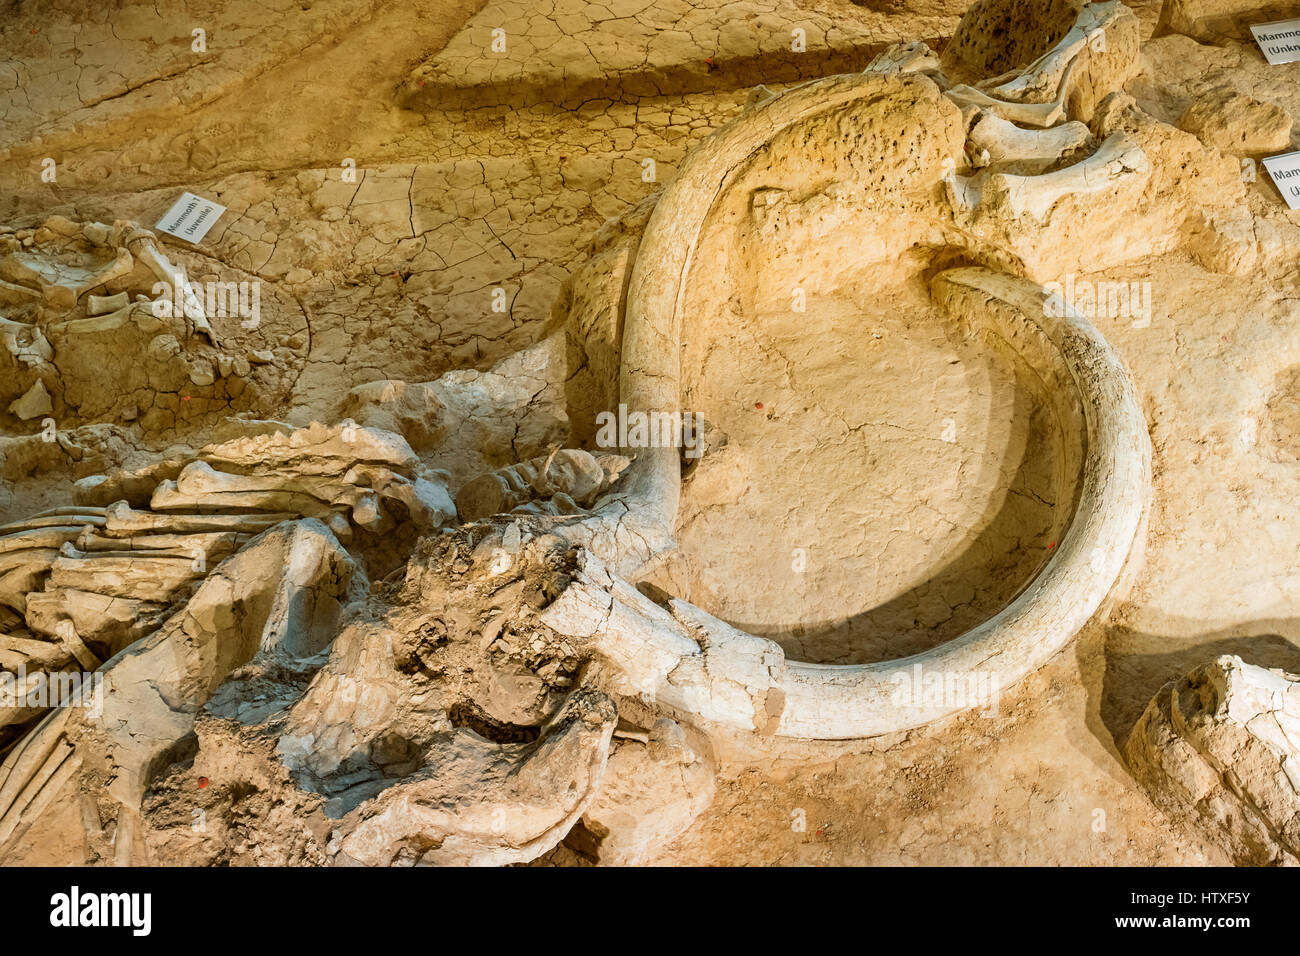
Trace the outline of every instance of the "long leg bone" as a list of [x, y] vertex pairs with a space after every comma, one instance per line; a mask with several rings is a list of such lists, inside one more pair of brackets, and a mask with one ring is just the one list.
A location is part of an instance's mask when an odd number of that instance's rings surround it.
[[[354, 508], [368, 495], [402, 479], [386, 468], [352, 469], [342, 476], [318, 476], [276, 473], [234, 474], [218, 471], [205, 461], [195, 461], [186, 465], [174, 481], [162, 481], [155, 491], [151, 504], [154, 509], [197, 508], [208, 506], [228, 506], [227, 502], [244, 500], [261, 501], [260, 507], [294, 508], [311, 515], [326, 514], [326, 505]], [[283, 500], [283, 505], [273, 503]]]
[[134, 254], [151, 270], [159, 281], [171, 284], [180, 300], [179, 304], [185, 317], [194, 323], [196, 329], [204, 334], [214, 346], [219, 344], [204, 312], [202, 302], [194, 288], [189, 282], [183, 267], [172, 263], [157, 247], [153, 235], [146, 230], [140, 229], [128, 234], [125, 241]]
[[174, 482], [163, 480], [155, 491], [150, 506], [156, 511], [187, 510], [207, 508], [220, 509], [274, 509], [298, 515], [326, 518], [334, 512], [331, 506], [308, 494], [290, 491], [251, 489], [236, 491], [212, 491], [189, 495], [177, 490]]

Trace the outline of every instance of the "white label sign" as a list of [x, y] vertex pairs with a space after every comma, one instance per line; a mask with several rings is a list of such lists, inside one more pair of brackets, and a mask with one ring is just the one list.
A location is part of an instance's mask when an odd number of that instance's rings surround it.
[[159, 221], [155, 227], [161, 231], [181, 239], [194, 243], [200, 242], [210, 229], [225, 211], [226, 207], [188, 192], [185, 192]]
[[1268, 63], [1272, 65], [1282, 64], [1300, 60], [1300, 19], [1288, 20], [1250, 26], [1251, 30]]
[[1290, 209], [1300, 208], [1300, 152], [1292, 152], [1263, 159], [1263, 163]]

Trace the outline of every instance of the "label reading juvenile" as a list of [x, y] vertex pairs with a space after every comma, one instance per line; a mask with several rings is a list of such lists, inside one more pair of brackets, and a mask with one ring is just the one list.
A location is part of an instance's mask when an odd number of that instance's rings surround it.
[[226, 211], [226, 207], [188, 192], [185, 192], [159, 221], [156, 226], [159, 230], [176, 237], [194, 243], [199, 243], [221, 215]]
[[1256, 25], [1250, 27], [1256, 41], [1269, 64], [1276, 65], [1300, 60], [1300, 18]]
[[1292, 152], [1263, 159], [1263, 164], [1287, 203], [1290, 209], [1300, 208], [1300, 152]]

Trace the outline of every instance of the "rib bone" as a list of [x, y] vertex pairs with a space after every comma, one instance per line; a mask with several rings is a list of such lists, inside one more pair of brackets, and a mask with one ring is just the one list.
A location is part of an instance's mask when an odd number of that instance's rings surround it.
[[150, 270], [159, 281], [171, 284], [179, 298], [179, 305], [185, 317], [194, 323], [196, 329], [204, 334], [214, 346], [219, 344], [204, 312], [202, 302], [198, 294], [189, 282], [183, 266], [175, 265], [158, 249], [152, 234], [140, 228], [126, 238], [127, 245]]
[[257, 534], [283, 521], [298, 517], [292, 513], [236, 514], [160, 514], [132, 509], [126, 502], [117, 502], [106, 509], [105, 531], [109, 535], [126, 537], [144, 533], [158, 532], [169, 533], [233, 532]]
[[61, 556], [54, 561], [50, 573], [49, 586], [56, 588], [68, 587], [97, 593], [155, 602], [166, 603], [186, 584], [204, 576], [204, 572], [196, 570], [192, 557], [179, 558], [143, 556], [109, 557], [97, 555], [88, 560]]

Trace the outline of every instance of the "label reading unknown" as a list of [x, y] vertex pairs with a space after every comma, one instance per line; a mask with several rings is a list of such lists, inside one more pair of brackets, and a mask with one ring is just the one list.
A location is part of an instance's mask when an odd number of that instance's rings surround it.
[[1300, 60], [1300, 18], [1250, 26], [1256, 41], [1269, 64], [1276, 65]]
[[226, 207], [188, 192], [185, 192], [159, 221], [156, 225], [157, 229], [168, 234], [193, 243], [199, 243], [225, 211]]
[[1292, 152], [1263, 159], [1264, 165], [1290, 209], [1300, 208], [1300, 152]]

